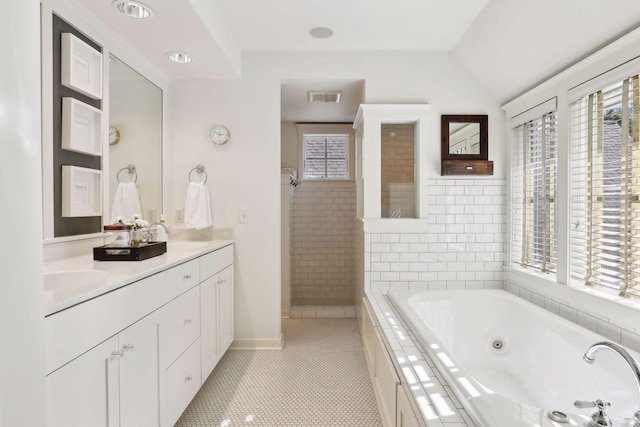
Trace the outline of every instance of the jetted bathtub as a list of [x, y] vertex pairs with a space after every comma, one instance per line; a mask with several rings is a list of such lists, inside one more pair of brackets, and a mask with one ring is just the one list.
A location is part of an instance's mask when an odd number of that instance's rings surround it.
[[[625, 419], [631, 417], [638, 408], [638, 391], [631, 370], [617, 354], [602, 349], [591, 366], [582, 360], [583, 353], [593, 344], [607, 339], [502, 290], [470, 290], [465, 291], [407, 292], [389, 292], [388, 297], [411, 329], [454, 391], [459, 400], [478, 425], [490, 427], [543, 426], [582, 426], [596, 409], [577, 409], [572, 405], [575, 400], [603, 400], [612, 404], [606, 412], [614, 421], [614, 425], [629, 425]], [[571, 418], [568, 424], [551, 421], [546, 414], [551, 411], [561, 411]], [[638, 353], [630, 352], [636, 360], [640, 360]]]

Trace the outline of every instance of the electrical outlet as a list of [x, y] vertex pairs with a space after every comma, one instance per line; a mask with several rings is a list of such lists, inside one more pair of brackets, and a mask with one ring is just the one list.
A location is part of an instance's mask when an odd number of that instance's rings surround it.
[[175, 220], [176, 224], [183, 224], [184, 222], [184, 209], [182, 208], [177, 208], [175, 214]]
[[157, 213], [157, 209], [153, 208], [147, 210], [146, 220], [151, 223], [159, 221], [158, 220]]
[[246, 208], [240, 208], [239, 215], [239, 223], [244, 224], [250, 223], [249, 222], [248, 213], [248, 209]]

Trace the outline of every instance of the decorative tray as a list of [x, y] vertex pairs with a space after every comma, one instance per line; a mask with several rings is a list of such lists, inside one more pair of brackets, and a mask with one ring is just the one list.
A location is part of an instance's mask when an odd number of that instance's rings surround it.
[[161, 255], [167, 251], [167, 246], [166, 242], [151, 242], [142, 244], [139, 246], [135, 246], [119, 247], [106, 245], [106, 246], [93, 247], [94, 260], [107, 261], [139, 261]]

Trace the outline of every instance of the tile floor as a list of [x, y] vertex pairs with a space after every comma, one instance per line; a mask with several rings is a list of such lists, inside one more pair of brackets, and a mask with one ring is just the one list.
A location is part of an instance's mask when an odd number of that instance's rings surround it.
[[285, 346], [283, 350], [231, 350], [227, 352], [175, 426], [182, 427], [201, 427], [254, 426], [258, 427], [295, 426], [377, 427], [382, 425], [365, 360], [356, 320], [352, 319], [282, 319]]

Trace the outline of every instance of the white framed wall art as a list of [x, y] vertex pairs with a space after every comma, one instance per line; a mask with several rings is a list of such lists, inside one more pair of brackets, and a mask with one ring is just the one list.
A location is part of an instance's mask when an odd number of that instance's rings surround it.
[[62, 137], [61, 144], [63, 149], [77, 152], [94, 156], [100, 156], [102, 147], [101, 140], [101, 126], [102, 112], [98, 109], [70, 97], [63, 97], [62, 120]]
[[85, 168], [68, 165], [62, 165], [62, 217], [90, 217], [102, 215], [102, 171], [94, 169]]
[[68, 87], [93, 99], [102, 99], [102, 54], [74, 35], [70, 33], [62, 33], [61, 40], [61, 84]]

